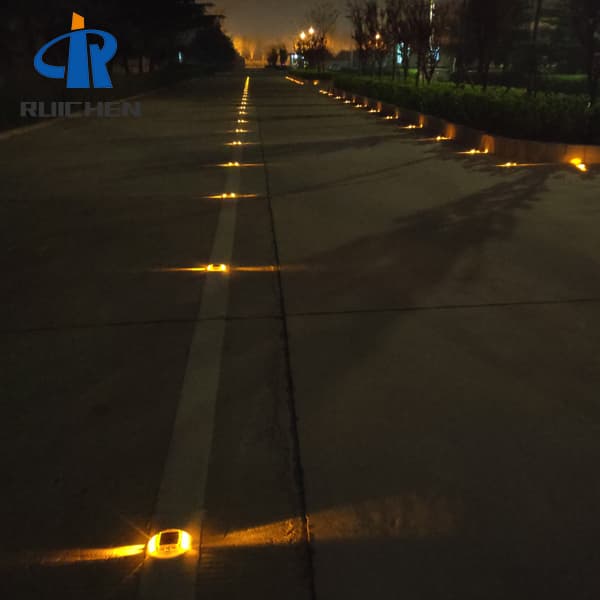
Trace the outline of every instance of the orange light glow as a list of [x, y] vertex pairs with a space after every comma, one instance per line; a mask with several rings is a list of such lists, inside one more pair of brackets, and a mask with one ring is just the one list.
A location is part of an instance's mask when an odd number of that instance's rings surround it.
[[281, 271], [292, 272], [304, 271], [305, 267], [301, 265], [289, 265], [280, 267], [275, 265], [257, 265], [241, 266], [219, 265], [208, 265], [206, 266], [201, 265], [193, 267], [182, 267], [154, 269], [153, 272], [168, 273], [200, 273], [217, 272], [234, 273], [238, 272], [243, 273], [265, 273]]
[[204, 199], [221, 200], [247, 199], [256, 198], [260, 197], [256, 194], [246, 194], [228, 193], [219, 194], [203, 196]]
[[136, 544], [123, 546], [100, 548], [91, 548], [71, 549], [41, 552], [26, 552], [21, 555], [17, 555], [13, 557], [8, 557], [9, 563], [22, 564], [37, 564], [48, 567], [69, 565], [84, 562], [90, 562], [116, 560], [140, 555], [144, 554], [145, 544]]
[[397, 116], [387, 116], [383, 118], [386, 120], [397, 120], [400, 118]]
[[435, 139], [436, 142], [447, 141], [449, 141], [451, 138], [444, 136], [438, 135]]
[[206, 268], [207, 272], [228, 272], [229, 270], [228, 266], [224, 264], [209, 264]]
[[371, 114], [376, 114], [381, 112], [380, 110], [376, 109], [372, 109], [368, 111], [370, 115]]
[[224, 168], [248, 168], [259, 167], [263, 165], [260, 163], [242, 163], [235, 161], [236, 162], [231, 162], [219, 164], [218, 166]]
[[476, 149], [471, 149], [471, 150], [464, 152], [459, 152], [459, 154], [464, 155], [473, 155], [488, 154], [490, 150], [486, 149], [483, 151]]
[[191, 549], [192, 543], [190, 534], [182, 530], [174, 529], [168, 529], [160, 532], [153, 536], [148, 542], [146, 550], [149, 557], [160, 559], [168, 559], [177, 557], [183, 555]]
[[419, 129], [423, 129], [424, 125], [422, 124], [413, 124], [406, 126], [402, 127], [402, 129], [411, 130]]
[[587, 172], [588, 169], [586, 164], [585, 164], [581, 158], [574, 158], [568, 162], [580, 171], [583, 172]]

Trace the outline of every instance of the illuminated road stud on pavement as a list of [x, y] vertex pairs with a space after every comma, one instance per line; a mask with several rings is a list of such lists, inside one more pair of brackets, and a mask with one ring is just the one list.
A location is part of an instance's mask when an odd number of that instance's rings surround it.
[[473, 155], [488, 154], [489, 150], [488, 149], [482, 150], [475, 149], [471, 149], [471, 150], [463, 152], [458, 153], [464, 155]]
[[175, 529], [169, 529], [160, 532], [153, 536], [149, 541], [147, 545], [147, 555], [152, 558], [165, 559], [175, 558], [184, 554], [191, 549], [191, 536], [186, 531]]
[[581, 158], [575, 158], [570, 161], [571, 162], [569, 163], [582, 172], [587, 172], [587, 166], [583, 161]]
[[229, 269], [227, 265], [223, 264], [210, 264], [206, 267], [207, 272], [220, 272], [227, 273]]

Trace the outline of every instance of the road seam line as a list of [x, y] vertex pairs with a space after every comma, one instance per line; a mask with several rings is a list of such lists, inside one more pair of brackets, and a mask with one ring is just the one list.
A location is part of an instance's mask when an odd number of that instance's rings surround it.
[[298, 489], [303, 532], [307, 555], [307, 572], [309, 583], [309, 593], [311, 600], [316, 600], [316, 593], [313, 548], [311, 541], [309, 516], [307, 509], [304, 471], [302, 466], [294, 381], [292, 371], [289, 333], [283, 286], [279, 248], [276, 232], [268, 166], [265, 153], [265, 145], [262, 133], [262, 124], [259, 110], [257, 105], [256, 114], [256, 128], [258, 134], [265, 178], [265, 189], [269, 215], [276, 269], [276, 277], [278, 290], [282, 327], [284, 363], [288, 390], [288, 408], [290, 415], [290, 425], [292, 440], [292, 451], [295, 483]]

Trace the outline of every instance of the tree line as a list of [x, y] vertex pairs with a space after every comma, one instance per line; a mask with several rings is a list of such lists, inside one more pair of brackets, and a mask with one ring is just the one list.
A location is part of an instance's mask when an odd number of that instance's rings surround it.
[[[405, 79], [409, 77], [410, 68], [416, 70], [415, 83], [431, 82], [440, 61], [440, 47], [452, 57], [453, 77], [458, 85], [468, 82], [480, 83], [485, 90], [489, 84], [492, 65], [506, 74], [517, 74], [529, 92], [536, 94], [541, 68], [558, 72], [582, 72], [587, 76], [588, 91], [592, 105], [598, 100], [600, 75], [600, 0], [351, 0], [347, 6], [359, 64], [362, 70], [381, 73], [385, 65], [391, 65], [392, 77], [396, 77], [397, 63], [400, 62]], [[401, 60], [395, 60], [398, 52]]]

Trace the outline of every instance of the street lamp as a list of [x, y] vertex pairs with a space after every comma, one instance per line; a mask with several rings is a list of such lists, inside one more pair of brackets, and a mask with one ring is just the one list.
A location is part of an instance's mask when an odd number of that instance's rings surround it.
[[315, 29], [311, 26], [309, 29], [309, 35], [312, 36], [315, 34]]
[[302, 41], [304, 41], [305, 40], [307, 36], [305, 32], [303, 31], [302, 31], [299, 36]]

